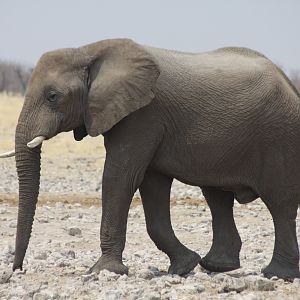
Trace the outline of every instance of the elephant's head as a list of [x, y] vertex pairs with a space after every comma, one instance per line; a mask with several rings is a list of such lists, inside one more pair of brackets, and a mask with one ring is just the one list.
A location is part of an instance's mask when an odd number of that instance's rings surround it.
[[120, 39], [121, 40], [107, 40], [74, 49], [62, 49], [46, 53], [40, 59], [33, 72], [25, 97], [25, 101], [18, 122], [15, 139], [15, 149], [16, 163], [19, 181], [19, 205], [15, 257], [13, 269], [22, 268], [23, 261], [30, 237], [39, 189], [40, 169], [40, 151], [43, 140], [52, 138], [60, 132], [73, 130], [75, 139], [80, 140], [87, 135], [96, 136], [107, 131], [123, 118], [132, 112], [150, 103], [154, 96], [154, 87], [159, 74], [158, 66], [146, 50], [132, 41]]

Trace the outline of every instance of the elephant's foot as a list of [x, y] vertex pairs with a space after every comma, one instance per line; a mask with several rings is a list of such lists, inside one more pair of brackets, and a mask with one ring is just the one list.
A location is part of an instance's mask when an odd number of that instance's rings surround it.
[[178, 255], [178, 256], [171, 258], [171, 264], [168, 270], [168, 273], [171, 274], [183, 275], [187, 274], [195, 268], [199, 263], [201, 261], [201, 257], [195, 252], [188, 249], [187, 248], [186, 253]]
[[225, 272], [234, 270], [240, 268], [240, 264], [239, 255], [231, 255], [223, 253], [219, 253], [210, 251], [200, 262], [200, 265], [207, 270], [211, 271], [212, 272]]
[[124, 274], [128, 275], [128, 267], [127, 267], [118, 259], [107, 256], [101, 256], [97, 262], [89, 269], [87, 273], [94, 273], [92, 272], [98, 273], [102, 270], [104, 270], [104, 269], [114, 273], [123, 275]]
[[294, 278], [300, 278], [300, 274], [299, 267], [298, 265], [294, 265], [283, 263], [275, 259], [272, 259], [272, 260], [268, 266], [263, 269], [262, 270], [262, 274], [263, 273], [265, 277], [270, 278], [274, 276], [276, 276], [283, 279], [287, 281], [293, 281]]

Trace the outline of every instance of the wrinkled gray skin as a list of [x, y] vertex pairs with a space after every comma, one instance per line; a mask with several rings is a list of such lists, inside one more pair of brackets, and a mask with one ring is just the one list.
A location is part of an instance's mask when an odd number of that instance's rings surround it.
[[[122, 254], [125, 244], [127, 216], [132, 197], [136, 189], [140, 190], [145, 213], [148, 233], [158, 248], [168, 254], [171, 264], [168, 272], [182, 275], [189, 272], [199, 263], [208, 270], [221, 272], [238, 268], [241, 242], [233, 217], [233, 199], [245, 204], [261, 196], [273, 217], [275, 229], [275, 245], [272, 260], [262, 272], [269, 277], [274, 275], [284, 278], [299, 277], [299, 256], [295, 222], [300, 196], [300, 98], [295, 89], [282, 72], [264, 56], [250, 49], [238, 48], [225, 48], [201, 54], [184, 53], [141, 46], [127, 39], [102, 41], [75, 49], [62, 49], [44, 54], [35, 68], [26, 94], [25, 101], [16, 130], [16, 161], [19, 180], [19, 206], [14, 269], [21, 268], [30, 236], [38, 194], [40, 173], [40, 146], [30, 150], [25, 144], [37, 136], [44, 136], [50, 139], [60, 132], [73, 130], [75, 139], [80, 140], [88, 134], [94, 137], [103, 133], [107, 152], [103, 177], [102, 205], [103, 209], [100, 235], [102, 255], [90, 271], [98, 272], [103, 269], [123, 274], [129, 271], [122, 261]], [[201, 187], [212, 213], [213, 223], [213, 242], [209, 253], [201, 260], [199, 255], [182, 245], [173, 232], [170, 217], [170, 187], [174, 178], [188, 184]]]

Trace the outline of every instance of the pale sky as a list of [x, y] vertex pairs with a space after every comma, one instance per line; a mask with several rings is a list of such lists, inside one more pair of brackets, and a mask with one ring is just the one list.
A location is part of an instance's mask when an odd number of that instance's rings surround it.
[[225, 46], [238, 46], [249, 47], [262, 52], [287, 71], [294, 69], [300, 69], [300, 0], [149, 0], [104, 0], [0, 0], [0, 59], [15, 61], [31, 65], [36, 63], [39, 58], [44, 52], [54, 49], [66, 47], [75, 47], [107, 38], [127, 37], [143, 44], [164, 48], [195, 52], [206, 51]]

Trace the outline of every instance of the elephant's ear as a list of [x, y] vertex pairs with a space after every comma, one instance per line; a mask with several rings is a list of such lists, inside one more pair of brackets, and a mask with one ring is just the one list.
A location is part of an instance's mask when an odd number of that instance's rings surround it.
[[146, 50], [146, 49], [130, 40], [121, 39], [119, 40], [108, 40], [89, 45], [82, 48], [86, 54], [90, 57], [89, 72], [90, 79], [85, 111], [85, 126], [87, 131], [90, 136], [96, 136], [110, 129], [123, 118], [142, 107], [148, 105], [154, 97], [154, 88], [160, 72], [158, 66], [151, 55]]

